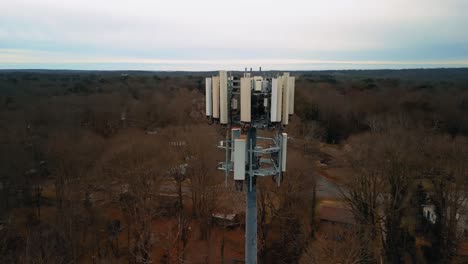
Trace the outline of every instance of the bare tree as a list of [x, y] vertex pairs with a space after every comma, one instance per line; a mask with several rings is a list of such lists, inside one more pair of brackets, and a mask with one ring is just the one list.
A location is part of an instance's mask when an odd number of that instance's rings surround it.
[[416, 186], [414, 181], [421, 171], [420, 153], [421, 149], [417, 136], [406, 132], [404, 133], [399, 132], [387, 135], [382, 150], [382, 160], [381, 165], [386, 185], [385, 195], [383, 195], [384, 227], [384, 238], [383, 242], [385, 255], [387, 260], [392, 263], [401, 263], [407, 255], [415, 262], [415, 237], [409, 233], [409, 226], [405, 226], [403, 222], [409, 208], [409, 202]]
[[433, 230], [433, 234], [432, 257], [441, 263], [449, 263], [457, 255], [459, 243], [461, 238], [458, 227], [460, 218], [467, 213], [468, 195], [468, 141], [464, 138], [453, 138], [438, 136], [433, 136], [428, 139], [426, 153], [430, 160], [426, 173], [432, 185], [433, 190], [431, 193], [430, 198], [435, 207], [436, 221]]
[[[72, 260], [76, 260], [84, 250], [83, 244], [85, 243], [89, 229], [98, 228], [97, 215], [97, 211], [90, 207], [85, 208], [83, 201], [86, 197], [86, 193], [92, 188], [95, 177], [94, 170], [103, 149], [103, 142], [100, 137], [87, 133], [79, 134], [75, 137], [68, 135], [57, 136], [50, 146], [49, 153], [49, 157], [52, 169], [52, 175], [55, 179], [56, 205], [57, 211], [55, 224], [60, 236], [70, 245], [67, 254], [69, 254]], [[93, 254], [100, 255], [98, 232], [92, 232]]]
[[321, 231], [321, 236], [314, 241], [310, 241], [307, 247], [304, 251], [299, 261], [300, 264], [310, 264], [333, 263], [351, 264], [366, 263], [371, 261], [365, 253], [368, 243], [363, 243], [363, 238], [352, 229], [342, 228], [338, 226]]
[[152, 249], [155, 244], [157, 235], [153, 227], [153, 220], [159, 216], [158, 205], [160, 201], [159, 191], [164, 181], [166, 172], [171, 167], [167, 160], [171, 158], [160, 154], [160, 150], [163, 145], [160, 141], [148, 142], [146, 137], [127, 144], [121, 147], [119, 151], [113, 155], [106, 165], [106, 173], [110, 176], [123, 187], [112, 191], [119, 195], [119, 201], [126, 225], [127, 233], [127, 237], [128, 259], [138, 263], [147, 263], [151, 262]]
[[268, 181], [259, 180], [257, 181], [258, 187], [258, 222], [259, 250], [259, 258], [262, 263], [267, 263], [267, 254], [269, 249], [267, 244], [268, 236], [272, 228], [272, 226], [278, 216], [278, 210], [279, 208], [278, 199], [272, 188], [276, 188], [275, 184]]
[[[376, 245], [380, 239], [384, 257], [389, 263], [399, 263], [407, 256], [415, 258], [415, 238], [410, 232], [410, 227], [403, 223], [408, 214], [410, 200], [416, 188], [415, 180], [421, 169], [421, 148], [419, 134], [415, 132], [411, 133], [397, 129], [388, 132], [371, 134], [363, 136], [361, 140], [351, 141], [352, 152], [349, 156], [350, 165], [354, 170], [353, 176], [345, 186], [343, 193], [360, 227], [360, 233], [365, 238], [370, 237]], [[377, 248], [370, 248], [367, 253], [370, 257], [378, 255]]]
[[196, 162], [190, 164], [189, 173], [192, 197], [193, 211], [194, 216], [200, 220], [201, 228], [201, 239], [207, 239], [209, 235], [209, 225], [212, 214], [217, 204], [218, 196], [221, 186], [219, 185], [220, 181], [220, 178], [213, 169], [213, 164], [215, 164], [203, 150], [204, 149], [196, 148], [194, 153], [196, 157]]
[[[257, 184], [259, 184], [259, 194], [258, 198], [259, 208], [259, 234], [260, 258], [263, 263], [267, 263], [273, 259], [278, 263], [288, 263], [297, 262], [310, 237], [311, 227], [315, 228], [314, 212], [316, 204], [315, 190], [316, 184], [315, 177], [307, 159], [298, 151], [290, 148], [288, 156], [288, 166], [287, 171], [282, 175], [284, 179], [278, 188], [278, 184], [270, 179], [257, 179]], [[279, 237], [274, 239], [271, 235], [272, 232], [279, 232]]]
[[192, 211], [193, 216], [200, 220], [201, 228], [201, 235], [202, 239], [208, 239], [209, 226], [211, 215], [216, 206], [220, 180], [215, 169], [215, 154], [216, 148], [210, 144], [211, 140], [210, 135], [214, 133], [208, 126], [193, 126], [189, 128], [183, 127], [176, 127], [171, 130], [171, 135], [167, 137], [171, 143], [172, 155], [176, 160], [178, 174], [185, 174], [177, 181], [179, 200], [182, 200], [182, 181], [187, 177], [191, 193]]

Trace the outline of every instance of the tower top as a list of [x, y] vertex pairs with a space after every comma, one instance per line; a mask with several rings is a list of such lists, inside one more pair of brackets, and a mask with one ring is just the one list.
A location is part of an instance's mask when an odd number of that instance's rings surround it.
[[219, 71], [219, 75], [206, 78], [206, 116], [214, 121], [223, 125], [247, 125], [262, 129], [273, 129], [279, 126], [284, 126], [289, 124], [289, 116], [294, 113], [295, 78], [286, 72], [282, 74], [277, 74], [270, 76], [261, 73], [261, 67], [258, 75], [252, 75], [252, 67], [250, 72], [245, 72], [241, 75], [229, 74], [229, 78], [226, 71]]

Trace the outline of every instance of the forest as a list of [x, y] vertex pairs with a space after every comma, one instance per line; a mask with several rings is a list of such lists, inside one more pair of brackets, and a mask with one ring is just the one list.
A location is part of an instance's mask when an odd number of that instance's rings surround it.
[[[232, 180], [225, 181], [224, 173], [215, 167], [225, 156], [215, 146], [226, 134], [225, 128], [210, 124], [205, 116], [205, 77], [212, 76], [215, 72], [192, 72], [0, 70], [0, 263], [244, 263], [245, 194], [235, 190]], [[290, 138], [288, 148], [288, 169], [279, 188], [271, 179], [258, 179], [258, 261], [264, 263], [468, 263], [468, 69], [447, 69], [315, 71], [289, 72], [296, 77], [295, 114], [286, 130]]]

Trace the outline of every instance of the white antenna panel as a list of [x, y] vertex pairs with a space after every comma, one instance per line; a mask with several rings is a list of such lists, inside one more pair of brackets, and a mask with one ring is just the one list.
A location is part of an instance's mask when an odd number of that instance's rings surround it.
[[231, 101], [231, 109], [237, 110], [238, 108], [238, 100], [235, 98], [234, 97]]
[[220, 87], [220, 123], [223, 124], [227, 124], [228, 122], [228, 102], [227, 81], [227, 72], [225, 71], [220, 71], [219, 73]]
[[294, 113], [294, 105], [295, 87], [295, 77], [289, 77], [288, 80], [289, 98], [289, 115], [295, 114]]
[[236, 139], [240, 138], [241, 134], [241, 129], [239, 128], [232, 128], [231, 131], [231, 141], [232, 139], [231, 146], [231, 161], [234, 162], [235, 144], [235, 139]]
[[262, 91], [262, 84], [263, 78], [260, 76], [254, 76], [254, 90], [257, 91]]
[[206, 89], [205, 93], [206, 109], [206, 116], [212, 116], [213, 109], [212, 102], [212, 82], [211, 78], [207, 78], [205, 79]]
[[262, 91], [262, 81], [260, 80], [255, 80], [255, 91]]
[[241, 99], [240, 97], [241, 111], [241, 121], [244, 122], [251, 122], [251, 78], [249, 78], [243, 77], [242, 79], [241, 77], [240, 87]]
[[282, 116], [282, 124], [284, 125], [288, 125], [289, 117], [289, 84], [288, 79], [290, 78], [288, 77], [283, 76], [282, 80], [283, 82], [283, 93]]
[[219, 118], [219, 105], [220, 93], [220, 89], [219, 76], [213, 76], [212, 79], [212, 91], [213, 113], [212, 111], [213, 118]]
[[277, 122], [280, 122], [282, 119], [282, 106], [284, 83], [283, 78], [285, 77], [279, 77], [278, 80], [277, 99], [278, 97], [277, 106]]
[[287, 140], [288, 138], [287, 133], [282, 133], [282, 138], [281, 142], [282, 146], [281, 151], [281, 168], [284, 173], [286, 170], [287, 152]]
[[239, 138], [234, 140], [235, 151], [234, 154], [234, 180], [245, 180], [246, 155], [246, 139], [244, 138]]
[[279, 98], [278, 98], [280, 87], [280, 79], [276, 78], [273, 78], [272, 81], [271, 103], [270, 117], [271, 121], [272, 122], [277, 122], [281, 121], [281, 115], [278, 115], [278, 107], [281, 108], [281, 104], [279, 104]]

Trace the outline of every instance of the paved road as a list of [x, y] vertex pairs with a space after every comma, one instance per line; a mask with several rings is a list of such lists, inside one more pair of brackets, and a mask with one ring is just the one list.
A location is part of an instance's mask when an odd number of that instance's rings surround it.
[[320, 175], [317, 175], [317, 185], [318, 183], [317, 192], [317, 197], [320, 198], [342, 198], [342, 195], [339, 189], [338, 185], [333, 182], [325, 177]]

